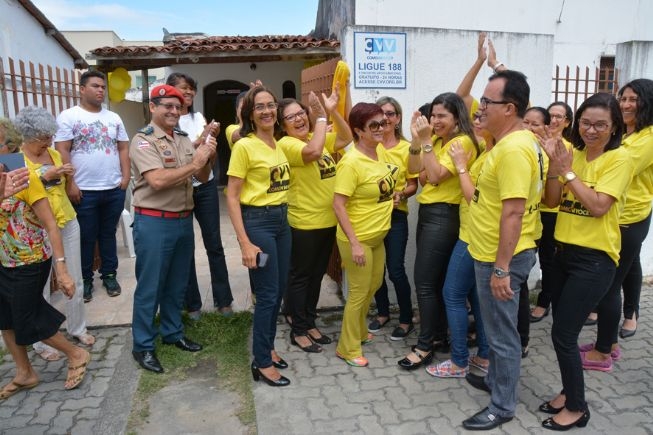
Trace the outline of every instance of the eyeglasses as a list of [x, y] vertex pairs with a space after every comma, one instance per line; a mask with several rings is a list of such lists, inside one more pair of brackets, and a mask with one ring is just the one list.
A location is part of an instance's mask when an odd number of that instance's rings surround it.
[[367, 126], [371, 132], [379, 131], [380, 130], [384, 128], [388, 125], [388, 123], [385, 119], [381, 121], [371, 121]]
[[631, 103], [636, 104], [638, 101], [638, 97], [621, 97], [619, 100], [619, 102], [623, 104], [627, 103]]
[[288, 122], [293, 122], [298, 118], [300, 118], [306, 115], [306, 111], [302, 109], [302, 110], [299, 111], [293, 114], [290, 114], [283, 117], [284, 120]]
[[34, 139], [34, 142], [51, 145], [52, 143], [53, 136], [42, 136]]
[[397, 114], [397, 112], [391, 111], [386, 111], [385, 113], [384, 111], [384, 116], [388, 118], [391, 118], [396, 116]]
[[567, 116], [566, 115], [558, 114], [550, 114], [550, 118], [553, 119], [559, 120], [560, 121], [567, 118]]
[[479, 120], [481, 119], [483, 115], [479, 113], [475, 113], [472, 118], [473, 118], [474, 121]]
[[262, 104], [258, 104], [254, 105], [254, 111], [259, 112], [263, 112], [266, 110], [273, 111], [277, 110], [278, 106], [279, 105], [275, 102], [270, 102], [272, 103]]
[[493, 104], [497, 105], [502, 104], [510, 104], [513, 102], [507, 101], [495, 101], [483, 96], [483, 97], [480, 98], [480, 107], [483, 109], [487, 108], [488, 105], [492, 105]]
[[158, 103], [157, 106], [161, 106], [165, 108], [168, 111], [170, 111], [174, 109], [177, 111], [180, 111], [182, 107], [182, 106], [178, 104], [166, 103], [167, 104]]
[[592, 127], [594, 127], [595, 131], [598, 132], [604, 132], [610, 129], [611, 125], [608, 123], [604, 121], [600, 121], [595, 123], [592, 123], [585, 119], [581, 119], [579, 122], [579, 128], [587, 131], [588, 130]]

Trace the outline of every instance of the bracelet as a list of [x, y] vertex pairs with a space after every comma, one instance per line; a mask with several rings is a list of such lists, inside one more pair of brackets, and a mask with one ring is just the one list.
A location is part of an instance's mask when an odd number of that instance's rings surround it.
[[419, 155], [421, 152], [421, 148], [414, 149], [413, 147], [409, 147], [409, 153], [412, 155]]
[[551, 175], [547, 175], [547, 180], [555, 179], [559, 179], [559, 177], [557, 176]]
[[54, 263], [58, 263], [67, 261], [66, 260], [65, 257], [54, 258]]
[[327, 118], [323, 117], [319, 117], [316, 119], [316, 123], [319, 122], [325, 122], [325, 123], [327, 122]]
[[501, 66], [505, 66], [504, 63], [500, 62], [498, 62], [498, 64], [497, 62], [493, 68], [493, 70], [496, 74], [497, 71], [497, 67], [498, 68]]

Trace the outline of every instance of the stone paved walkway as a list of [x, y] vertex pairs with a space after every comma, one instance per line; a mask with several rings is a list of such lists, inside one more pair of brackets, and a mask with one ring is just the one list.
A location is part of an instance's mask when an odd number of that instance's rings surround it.
[[[416, 341], [415, 333], [405, 342], [390, 341], [391, 326], [384, 327], [373, 343], [364, 347], [371, 367], [353, 369], [335, 356], [335, 343], [327, 346], [322, 354], [308, 354], [289, 344], [289, 328], [280, 319], [276, 348], [291, 366], [283, 373], [293, 381], [288, 388], [272, 388], [260, 382], [253, 385], [258, 430], [259, 434], [449, 434], [462, 433], [461, 421], [487, 405], [490, 397], [470, 387], [463, 379], [433, 379], [422, 369], [411, 372], [401, 371], [396, 364]], [[0, 404], [0, 434], [74, 434], [112, 435], [124, 433], [134, 392], [141, 372], [131, 358], [131, 330], [124, 325], [130, 322], [134, 284], [133, 259], [129, 259], [125, 248], [119, 243], [120, 267], [119, 276], [124, 293], [117, 298], [108, 298], [97, 281], [94, 301], [86, 305], [88, 320], [98, 338], [94, 346], [88, 375], [79, 389], [70, 392], [63, 389], [66, 371], [66, 360], [47, 363], [31, 355], [41, 379], [41, 384], [29, 392], [21, 392]], [[643, 290], [641, 305], [642, 318], [635, 336], [622, 342], [623, 356], [612, 373], [585, 372], [588, 399], [592, 414], [586, 433], [604, 433], [653, 434], [653, 331], [650, 320], [653, 316], [653, 288], [649, 283]], [[543, 433], [540, 423], [546, 416], [536, 411], [539, 404], [560, 391], [559, 373], [549, 334], [552, 320], [550, 316], [532, 326], [530, 355], [523, 361], [520, 386], [520, 398], [516, 418], [492, 433]], [[175, 401], [150, 401], [151, 415], [178, 420], [172, 425], [160, 421], [143, 427], [142, 433], [193, 434], [240, 433], [233, 425], [229, 431], [217, 430], [207, 417], [207, 401], [210, 397], [232, 399], [214, 384], [189, 377], [173, 387], [180, 412], [175, 414]], [[250, 301], [247, 272], [240, 264], [240, 253], [222, 201], [221, 206], [221, 229], [236, 309], [248, 309]], [[205, 289], [205, 307], [212, 306], [208, 282], [208, 270], [199, 230], [196, 226], [196, 260], [201, 289]], [[321, 329], [337, 340], [340, 327], [338, 313], [328, 312], [321, 315]], [[8, 355], [0, 364], [0, 384], [4, 385], [14, 376], [13, 364]], [[581, 343], [593, 340], [595, 328], [583, 330]], [[326, 306], [333, 306], [334, 290], [324, 292]], [[186, 420], [193, 421], [193, 426], [183, 426]], [[438, 359], [446, 359], [447, 355], [437, 354]], [[217, 410], [212, 417], [220, 418]]]

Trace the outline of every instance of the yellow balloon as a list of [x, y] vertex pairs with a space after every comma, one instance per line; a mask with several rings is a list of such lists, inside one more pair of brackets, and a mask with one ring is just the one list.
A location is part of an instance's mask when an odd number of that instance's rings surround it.
[[127, 85], [125, 82], [124, 78], [114, 73], [110, 73], [109, 78], [109, 89], [112, 90], [119, 91], [123, 91], [128, 88], [124, 87]]
[[109, 90], [109, 98], [111, 102], [118, 103], [124, 100], [125, 96], [125, 91], [123, 90], [117, 90], [110, 87]]

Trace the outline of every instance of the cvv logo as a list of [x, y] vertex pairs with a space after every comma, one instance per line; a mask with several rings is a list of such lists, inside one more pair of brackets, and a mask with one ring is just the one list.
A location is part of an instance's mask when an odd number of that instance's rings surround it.
[[397, 46], [396, 39], [392, 38], [365, 38], [365, 52], [370, 53], [391, 53], [396, 52]]

